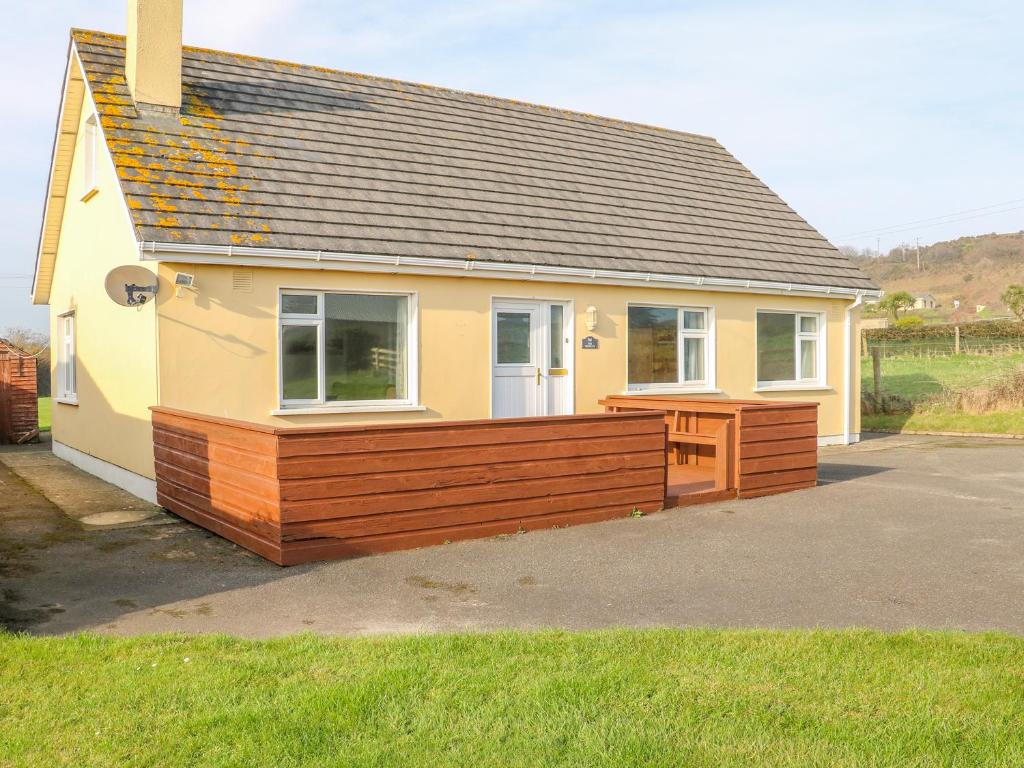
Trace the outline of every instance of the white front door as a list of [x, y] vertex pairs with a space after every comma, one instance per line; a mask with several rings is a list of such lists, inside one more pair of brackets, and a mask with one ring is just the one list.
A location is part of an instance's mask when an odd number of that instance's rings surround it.
[[494, 302], [492, 314], [492, 418], [499, 418], [556, 415], [573, 413], [572, 380], [569, 357], [572, 353], [569, 305], [560, 302], [501, 300]]

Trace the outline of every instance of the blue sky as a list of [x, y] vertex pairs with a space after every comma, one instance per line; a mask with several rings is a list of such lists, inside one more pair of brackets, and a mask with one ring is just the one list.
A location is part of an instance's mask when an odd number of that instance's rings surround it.
[[[889, 248], [919, 236], [923, 244], [960, 235], [1024, 230], [1024, 3], [998, 0], [973, 2], [559, 2], [555, 0], [448, 0], [441, 2], [328, 2], [324, 0], [185, 0], [185, 43], [448, 86], [713, 135], [836, 244]], [[8, 106], [0, 130], [6, 152], [0, 198], [0, 220], [8, 242], [0, 264], [0, 329], [15, 324], [46, 328], [46, 310], [30, 307], [27, 298], [70, 26], [124, 32], [125, 0], [14, 3], [6, 1], [0, 79]]]

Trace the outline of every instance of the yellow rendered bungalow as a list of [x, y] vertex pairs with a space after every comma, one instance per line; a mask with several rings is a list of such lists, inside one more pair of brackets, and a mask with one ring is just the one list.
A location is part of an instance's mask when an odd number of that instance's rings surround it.
[[[854, 443], [859, 433], [857, 327], [861, 300], [879, 292], [850, 262], [715, 140], [696, 135], [435, 87], [181, 46], [181, 0], [131, 0], [128, 36], [72, 31], [33, 290], [34, 303], [50, 305], [53, 346], [53, 451], [145, 498], [156, 499], [151, 405], [274, 427], [405, 423], [596, 413], [604, 396], [654, 394], [817, 402], [819, 443]], [[105, 285], [108, 272], [130, 264], [151, 272], [156, 297], [132, 308], [112, 302]]]

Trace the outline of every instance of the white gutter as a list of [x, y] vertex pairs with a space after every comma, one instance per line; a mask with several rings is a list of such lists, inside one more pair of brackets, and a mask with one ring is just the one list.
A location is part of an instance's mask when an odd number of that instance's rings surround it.
[[852, 412], [852, 404], [853, 392], [855, 388], [852, 379], [852, 317], [853, 311], [862, 304], [864, 293], [858, 293], [855, 300], [845, 309], [844, 332], [844, 392], [843, 415], [843, 445], [849, 445], [851, 433], [850, 424]]
[[450, 275], [500, 279], [525, 279], [549, 282], [581, 282], [612, 285], [640, 285], [671, 288], [688, 287], [704, 290], [842, 297], [857, 296], [857, 306], [863, 295], [877, 295], [881, 292], [847, 287], [835, 287], [765, 281], [590, 269], [510, 263], [483, 262], [472, 259], [461, 260], [402, 256], [392, 256], [238, 246], [203, 245], [144, 241], [139, 243], [140, 260], [206, 264], [383, 272], [393, 274]]

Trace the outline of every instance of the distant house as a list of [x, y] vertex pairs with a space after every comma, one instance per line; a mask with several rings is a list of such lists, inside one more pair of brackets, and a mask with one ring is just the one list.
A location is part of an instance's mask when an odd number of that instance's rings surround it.
[[933, 295], [929, 293], [919, 293], [913, 295], [914, 301], [914, 309], [935, 309], [938, 305], [938, 303]]

